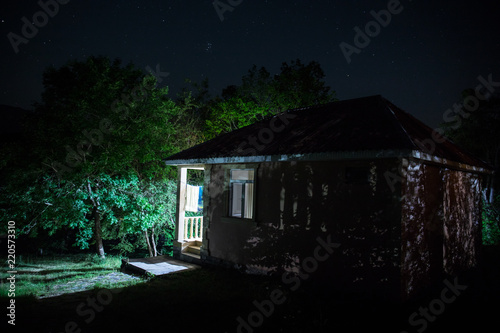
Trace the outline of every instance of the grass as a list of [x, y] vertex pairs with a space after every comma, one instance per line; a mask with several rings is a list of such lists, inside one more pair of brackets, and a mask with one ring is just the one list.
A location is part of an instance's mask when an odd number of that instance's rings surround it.
[[[90, 288], [98, 288], [105, 287], [109, 288], [118, 287], [129, 285], [129, 283], [117, 283], [106, 281], [98, 281], [93, 284], [92, 280], [120, 270], [121, 262], [121, 257], [117, 256], [109, 256], [104, 259], [99, 258], [97, 255], [74, 255], [70, 256], [32, 257], [18, 257], [16, 263], [16, 269], [15, 293], [16, 297], [28, 296], [37, 298], [63, 294], [86, 288], [85, 283]], [[0, 286], [0, 297], [7, 297], [9, 288], [7, 269], [3, 269], [0, 273], [0, 279], [2, 282]]]

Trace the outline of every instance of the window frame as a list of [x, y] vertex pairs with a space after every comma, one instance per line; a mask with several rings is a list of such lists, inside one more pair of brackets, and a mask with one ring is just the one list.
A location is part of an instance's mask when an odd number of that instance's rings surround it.
[[[256, 215], [256, 209], [257, 193], [256, 188], [257, 180], [257, 167], [253, 165], [231, 165], [227, 166], [226, 173], [226, 183], [225, 208], [225, 212], [223, 220], [226, 222], [231, 222], [238, 221], [242, 222], [251, 221], [255, 221]], [[232, 216], [233, 196], [233, 183], [241, 184], [253, 184], [252, 211], [252, 216], [249, 218], [244, 217], [245, 213], [245, 190], [246, 186], [241, 186], [241, 216]], [[253, 171], [253, 180], [232, 180], [232, 172], [235, 171], [245, 171], [243, 170]]]

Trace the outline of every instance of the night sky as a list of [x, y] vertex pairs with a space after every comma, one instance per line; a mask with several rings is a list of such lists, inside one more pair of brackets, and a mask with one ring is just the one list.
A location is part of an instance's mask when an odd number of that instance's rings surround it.
[[[124, 64], [132, 62], [145, 71], [147, 66], [170, 73], [160, 84], [169, 86], [173, 95], [179, 91], [187, 77], [197, 82], [208, 76], [212, 95], [218, 95], [228, 84], [239, 84], [242, 77], [253, 64], [266, 67], [271, 73], [278, 73], [282, 62], [301, 59], [303, 63], [318, 61], [325, 72], [327, 84], [335, 90], [340, 100], [380, 94], [433, 127], [441, 124], [443, 113], [457, 102], [463, 89], [477, 86], [479, 74], [486, 78], [491, 74], [493, 81], [500, 81], [498, 61], [500, 57], [500, 22], [495, 1], [419, 1], [401, 0], [398, 7], [396, 1], [341, 0], [337, 1], [221, 0], [220, 5], [231, 6], [232, 11], [224, 11], [222, 21], [211, 0], [156, 0], [132, 1], [60, 0], [58, 12], [43, 16], [37, 0], [2, 1], [0, 13], [1, 40], [0, 49], [0, 103], [29, 109], [34, 101], [39, 101], [42, 88], [42, 73], [47, 66], [61, 67], [71, 59], [82, 60], [91, 54], [123, 59]], [[388, 5], [394, 12], [389, 23], [372, 33], [369, 44], [359, 48], [348, 63], [339, 45], [344, 42], [354, 46], [355, 26], [364, 31], [367, 24], [375, 29], [373, 11], [387, 10]], [[22, 38], [23, 16], [32, 22], [34, 14], [40, 26], [38, 32], [18, 45], [17, 55], [8, 36], [10, 32]], [[41, 0], [50, 3], [56, 0]]]

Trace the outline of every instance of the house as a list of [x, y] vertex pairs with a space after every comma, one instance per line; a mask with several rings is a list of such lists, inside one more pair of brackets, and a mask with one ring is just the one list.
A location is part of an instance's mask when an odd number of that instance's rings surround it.
[[[284, 272], [283, 278], [289, 278], [291, 272], [302, 272], [302, 277], [323, 276], [331, 283], [369, 290], [382, 290], [403, 299], [411, 298], [432, 283], [442, 281], [444, 275], [452, 276], [476, 266], [481, 246], [481, 194], [483, 177], [491, 172], [489, 166], [447, 140], [432, 134], [432, 129], [379, 95], [292, 110], [223, 135], [167, 158], [165, 163], [179, 167], [176, 237], [173, 254], [178, 258], [235, 267], [251, 272]], [[185, 218], [187, 174], [193, 170], [204, 170], [203, 216]], [[336, 244], [330, 248], [319, 248], [318, 244]]]

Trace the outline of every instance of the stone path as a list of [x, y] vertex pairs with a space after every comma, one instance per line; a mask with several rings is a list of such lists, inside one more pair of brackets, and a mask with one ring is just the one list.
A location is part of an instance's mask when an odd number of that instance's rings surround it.
[[199, 265], [189, 263], [174, 259], [172, 257], [166, 256], [159, 256], [150, 258], [132, 259], [123, 262], [125, 271], [129, 271], [141, 274], [149, 273], [158, 276], [186, 270], [191, 270], [200, 268]]
[[89, 290], [96, 288], [103, 288], [118, 287], [129, 284], [135, 284], [141, 282], [141, 278], [119, 272], [113, 272], [107, 274], [98, 276], [91, 278], [84, 278], [67, 282], [66, 283], [53, 286], [39, 295], [39, 298], [47, 298], [69, 293], [74, 293]]

